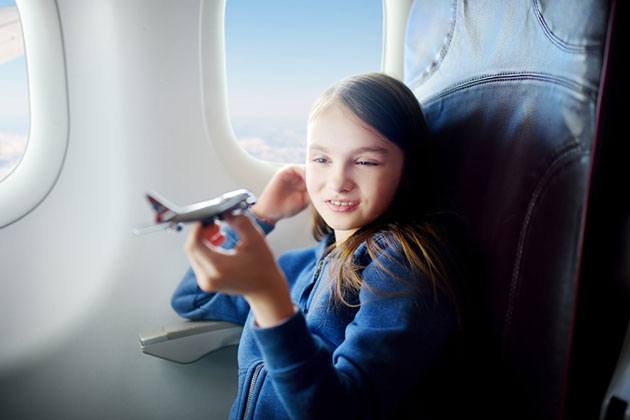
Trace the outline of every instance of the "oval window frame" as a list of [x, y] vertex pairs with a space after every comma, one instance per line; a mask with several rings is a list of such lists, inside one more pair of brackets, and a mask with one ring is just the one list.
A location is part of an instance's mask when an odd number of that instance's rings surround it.
[[16, 0], [22, 27], [27, 68], [30, 118], [30, 125], [27, 146], [20, 162], [0, 184], [0, 228], [10, 225], [33, 211], [48, 195], [58, 180], [65, 158], [68, 144], [69, 124], [68, 95], [63, 37], [57, 4], [55, 0], [32, 2], [25, 0]]

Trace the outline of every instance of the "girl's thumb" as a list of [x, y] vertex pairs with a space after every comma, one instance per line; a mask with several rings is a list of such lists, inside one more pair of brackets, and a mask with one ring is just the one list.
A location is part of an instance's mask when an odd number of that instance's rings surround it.
[[235, 215], [230, 215], [225, 218], [225, 220], [236, 232], [240, 238], [241, 242], [247, 241], [260, 234], [257, 228], [252, 221], [247, 215], [243, 214]]

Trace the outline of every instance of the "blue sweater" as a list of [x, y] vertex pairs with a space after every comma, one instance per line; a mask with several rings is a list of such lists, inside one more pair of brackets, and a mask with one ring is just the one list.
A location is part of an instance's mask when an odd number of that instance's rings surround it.
[[[322, 258], [325, 247], [333, 241], [330, 235], [314, 247], [286, 252], [277, 260], [289, 284], [291, 297], [297, 308], [296, 314], [280, 325], [269, 328], [259, 328], [255, 323], [247, 302], [240, 296], [204, 292], [198, 287], [194, 273], [189, 269], [172, 297], [172, 306], [179, 315], [194, 320], [222, 320], [244, 325], [238, 352], [238, 395], [231, 408], [230, 419], [389, 419], [398, 417], [411, 406], [422, 412], [422, 407], [417, 407], [419, 389], [430, 389], [431, 370], [444, 352], [456, 329], [456, 311], [446, 298], [435, 299], [437, 295], [426, 278], [410, 272], [402, 263], [400, 250], [388, 249], [389, 256], [379, 256], [380, 263], [389, 271], [404, 280], [416, 282], [421, 289], [413, 291], [403, 282], [396, 280], [368, 256], [365, 244], [361, 244], [354, 254], [355, 261], [363, 265], [361, 291], [353, 299], [360, 307], [332, 306], [328, 255]], [[233, 231], [228, 231], [225, 248], [232, 248], [238, 239]], [[273, 227], [259, 222], [266, 234]]]

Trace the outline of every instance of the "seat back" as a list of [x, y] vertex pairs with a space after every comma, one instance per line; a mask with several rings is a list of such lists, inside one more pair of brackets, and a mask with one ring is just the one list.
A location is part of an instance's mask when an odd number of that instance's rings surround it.
[[435, 174], [447, 206], [463, 219], [468, 227], [470, 260], [468, 287], [479, 310], [482, 330], [477, 330], [470, 346], [483, 345], [484, 360], [479, 374], [492, 379], [479, 384], [489, 406], [496, 408], [497, 418], [563, 419], [576, 309], [580, 258], [603, 53], [608, 22], [608, 1], [540, 0], [483, 1], [441, 0], [415, 0], [410, 11], [405, 43], [405, 81], [418, 97], [434, 136]]

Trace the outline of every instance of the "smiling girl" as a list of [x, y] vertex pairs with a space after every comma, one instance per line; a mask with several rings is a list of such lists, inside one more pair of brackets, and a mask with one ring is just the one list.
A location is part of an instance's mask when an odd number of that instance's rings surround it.
[[[438, 380], [457, 332], [458, 312], [444, 247], [430, 216], [434, 210], [428, 169], [428, 133], [420, 106], [411, 91], [401, 82], [384, 74], [373, 73], [344, 79], [325, 91], [313, 107], [308, 121], [306, 166], [287, 166], [275, 174], [252, 209], [255, 221], [244, 215], [226, 217], [230, 228], [224, 237], [217, 225], [193, 227], [184, 248], [192, 266], [173, 295], [172, 306], [181, 316], [197, 320], [225, 320], [245, 325], [238, 350], [239, 384], [230, 419], [369, 419], [420, 418], [435, 413]], [[313, 211], [313, 234], [319, 245], [282, 254], [276, 262], [264, 237], [276, 223], [305, 209], [310, 203]]]

